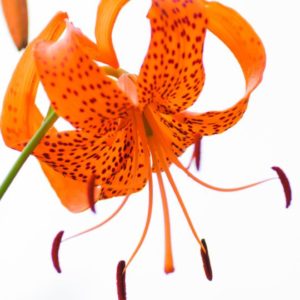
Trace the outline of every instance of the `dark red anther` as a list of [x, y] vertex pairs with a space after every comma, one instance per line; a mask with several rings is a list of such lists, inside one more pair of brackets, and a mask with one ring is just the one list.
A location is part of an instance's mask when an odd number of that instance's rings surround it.
[[95, 176], [93, 175], [89, 178], [87, 188], [87, 192], [88, 200], [90, 208], [93, 213], [96, 213], [95, 204], [95, 197], [94, 193], [95, 183]]
[[118, 264], [117, 267], [117, 271], [116, 276], [117, 286], [118, 300], [126, 300], [126, 283], [125, 279], [126, 275], [125, 267], [126, 265], [125, 261], [121, 260]]
[[195, 159], [196, 168], [199, 172], [200, 168], [200, 164], [201, 150], [201, 145], [202, 137], [198, 137], [196, 141], [195, 140], [194, 153], [193, 155]]
[[202, 138], [201, 136], [197, 136], [194, 143], [194, 148], [193, 153], [187, 168], [189, 168], [194, 160], [195, 160], [195, 163], [197, 171], [201, 170], [200, 169], [200, 165], [201, 151], [201, 144]]
[[54, 267], [58, 273], [61, 273], [61, 270], [59, 260], [59, 250], [61, 242], [64, 232], [65, 231], [60, 231], [56, 236], [53, 241], [52, 245], [52, 249], [51, 253], [52, 257], [52, 260]]
[[207, 279], [211, 281], [213, 278], [213, 274], [211, 266], [210, 260], [206, 243], [205, 239], [202, 239], [201, 241], [205, 249], [205, 252], [201, 247], [201, 255], [204, 269]]
[[292, 198], [292, 193], [290, 184], [288, 179], [286, 175], [282, 169], [279, 167], [275, 166], [271, 168], [277, 173], [277, 174], [280, 180], [284, 190], [286, 201], [286, 208], [288, 208], [290, 206]]

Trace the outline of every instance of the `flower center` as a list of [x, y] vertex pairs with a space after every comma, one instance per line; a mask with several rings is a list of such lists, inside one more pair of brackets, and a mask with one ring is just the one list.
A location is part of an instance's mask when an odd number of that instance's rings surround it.
[[[139, 105], [138, 96], [136, 85], [136, 75], [124, 74], [119, 77], [118, 82], [120, 89], [122, 89], [131, 100], [133, 106], [132, 109], [132, 114], [134, 126], [134, 130], [136, 130], [136, 138], [141, 140], [142, 147], [146, 154], [149, 166], [152, 171], [156, 173], [157, 179], [159, 186], [164, 219], [165, 249], [165, 272], [169, 273], [174, 271], [173, 256], [172, 251], [170, 218], [167, 197], [162, 174], [164, 172], [177, 198], [185, 217], [192, 232], [203, 252], [206, 253], [206, 250], [201, 240], [198, 236], [190, 218], [174, 180], [169, 169], [169, 164], [178, 161], [174, 157], [170, 141], [162, 130], [156, 115], [156, 113], [150, 105], [143, 106], [142, 109]], [[152, 197], [152, 174], [149, 174], [149, 210], [146, 225], [140, 242], [130, 259], [128, 263], [130, 262], [138, 251], [146, 235], [151, 217]], [[152, 161], [152, 166], [150, 166], [150, 156]]]
[[118, 82], [118, 85], [121, 90], [124, 91], [131, 101], [133, 106], [137, 108], [139, 104], [137, 92], [136, 85], [137, 76], [132, 74], [124, 73], [119, 78], [117, 82]]
[[153, 135], [153, 131], [147, 120], [147, 119], [144, 113], [142, 115], [143, 121], [145, 132], [147, 137], [152, 137]]

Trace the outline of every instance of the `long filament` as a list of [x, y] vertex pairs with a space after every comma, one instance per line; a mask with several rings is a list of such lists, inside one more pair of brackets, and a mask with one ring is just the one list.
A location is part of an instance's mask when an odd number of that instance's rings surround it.
[[160, 143], [165, 150], [166, 154], [174, 164], [184, 172], [191, 178], [198, 183], [207, 188], [210, 189], [221, 192], [234, 192], [239, 191], [253, 187], [272, 180], [278, 180], [278, 177], [267, 178], [267, 179], [256, 182], [246, 185], [238, 187], [229, 188], [217, 187], [213, 185], [207, 183], [203, 181], [195, 176], [185, 167], [182, 164], [177, 157], [172, 151], [170, 147], [171, 144], [167, 137], [162, 133], [162, 131], [157, 124], [157, 122], [150, 109], [146, 109], [145, 114], [147, 119], [158, 138]]
[[[172, 253], [171, 236], [170, 220], [166, 194], [161, 174], [159, 170], [159, 165], [153, 145], [153, 141], [151, 136], [146, 136], [146, 134], [143, 121], [140, 116], [136, 118], [138, 124], [138, 128], [141, 128], [140, 136], [142, 141], [143, 147], [146, 152], [146, 157], [149, 158], [148, 162], [150, 167], [150, 153], [148, 149], [148, 144], [150, 146], [153, 162], [158, 168], [157, 177], [161, 194], [163, 210], [164, 218], [165, 240], [165, 272], [170, 273], [174, 271], [173, 257]], [[150, 204], [150, 196], [153, 197], [152, 194], [153, 187], [149, 190], [149, 206]], [[153, 184], [151, 175], [149, 178], [149, 189]], [[149, 168], [149, 172], [152, 172], [151, 168]], [[152, 210], [152, 203], [151, 208]], [[151, 196], [150, 194], [151, 190]]]
[[66, 238], [61, 242], [65, 242], [66, 241], [82, 235], [92, 231], [102, 226], [108, 222], [112, 219], [119, 213], [126, 203], [130, 195], [130, 193], [128, 196], [127, 194], [121, 203], [115, 211], [109, 216], [101, 222], [98, 224], [81, 232]]
[[[158, 170], [156, 172], [160, 190], [161, 194], [163, 210], [164, 217], [165, 239], [165, 271], [166, 273], [170, 273], [174, 271], [173, 257], [172, 253], [171, 236], [170, 220], [167, 199], [165, 190], [160, 170], [159, 171], [160, 166], [158, 164], [157, 166]], [[158, 161], [156, 158], [156, 153], [152, 152], [153, 158], [155, 162], [156, 165]]]
[[135, 249], [126, 264], [125, 269], [126, 270], [129, 265], [132, 261], [140, 249], [146, 237], [149, 227], [151, 219], [152, 214], [153, 200], [153, 184], [151, 167], [150, 162], [150, 154], [148, 146], [147, 139], [145, 135], [143, 125], [141, 119], [141, 115], [138, 113], [133, 113], [133, 121], [135, 125], [135, 128], [139, 128], [139, 135], [137, 131], [135, 133], [135, 138], [138, 143], [138, 137], [140, 137], [145, 157], [145, 164], [147, 168], [149, 173], [148, 177], [149, 183], [149, 193], [148, 208], [146, 221], [142, 235]]
[[149, 167], [149, 174], [150, 172], [149, 179], [149, 196], [148, 209], [146, 221], [142, 235], [138, 243], [138, 244], [130, 257], [126, 264], [125, 271], [129, 265], [132, 261], [138, 252], [142, 245], [144, 241], [148, 231], [151, 219], [152, 214], [153, 200], [153, 182], [152, 177], [151, 170]]
[[190, 171], [186, 169], [178, 159], [173, 153], [171, 155], [171, 151], [168, 151], [168, 154], [173, 157], [171, 157], [171, 161], [191, 178], [198, 183], [207, 188], [210, 189], [221, 192], [234, 192], [244, 190], [261, 184], [270, 181], [274, 180], [278, 180], [278, 178], [276, 177], [269, 178], [256, 182], [246, 185], [237, 187], [229, 188], [217, 187], [212, 185], [205, 182], [193, 175]]
[[201, 247], [204, 252], [206, 252], [206, 250], [201, 240], [198, 236], [198, 235], [190, 218], [187, 210], [185, 206], [182, 198], [178, 190], [170, 171], [169, 170], [165, 157], [165, 155], [162, 151], [159, 146], [159, 144], [157, 144], [157, 150], [159, 154], [159, 157], [161, 161], [163, 169], [165, 172], [172, 188], [177, 198], [185, 217], [192, 232], [195, 238]]

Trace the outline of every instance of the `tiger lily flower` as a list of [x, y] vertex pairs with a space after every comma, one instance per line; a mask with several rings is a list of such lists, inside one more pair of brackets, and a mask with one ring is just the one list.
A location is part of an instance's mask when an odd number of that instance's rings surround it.
[[20, 50], [27, 46], [28, 34], [28, 19], [27, 4], [27, 0], [2, 0], [2, 5], [3, 11], [10, 33], [13, 40], [17, 48]]
[[[200, 247], [206, 269], [209, 271], [206, 244], [197, 234], [169, 168], [173, 163], [195, 181], [208, 188], [224, 192], [240, 190], [254, 186], [270, 179], [236, 188], [219, 188], [206, 183], [195, 176], [184, 167], [178, 158], [199, 137], [222, 133], [237, 123], [246, 111], [250, 95], [262, 79], [266, 60], [264, 48], [261, 41], [253, 29], [237, 12], [216, 2], [176, 0], [153, 0], [148, 16], [151, 23], [151, 39], [148, 51], [138, 75], [130, 74], [120, 69], [112, 43], [111, 35], [115, 21], [126, 0], [104, 0], [99, 4], [96, 28], [96, 45], [69, 22], [64, 14], [58, 14], [36, 40], [29, 45], [16, 69], [6, 94], [2, 115], [2, 134], [7, 146], [21, 151], [43, 120], [35, 104], [37, 85], [41, 82], [56, 114], [70, 123], [74, 129], [58, 132], [53, 126], [33, 152], [40, 162], [44, 171], [64, 206], [73, 212], [80, 212], [93, 206], [93, 202], [118, 196], [125, 196], [124, 203], [130, 195], [139, 191], [149, 184], [149, 203], [146, 224], [140, 241], [128, 263], [133, 259], [143, 242], [151, 219], [153, 196], [152, 173], [156, 174], [161, 194], [165, 225], [165, 273], [174, 271], [171, 240], [170, 215], [162, 173], [166, 174], [193, 234]], [[246, 85], [245, 94], [234, 106], [222, 111], [212, 111], [204, 113], [186, 111], [198, 98], [204, 84], [205, 76], [202, 58], [204, 40], [207, 29], [215, 34], [234, 54], [242, 69]], [[99, 66], [96, 61], [108, 64], [108, 68]], [[64, 28], [66, 32], [61, 39], [57, 40]]]

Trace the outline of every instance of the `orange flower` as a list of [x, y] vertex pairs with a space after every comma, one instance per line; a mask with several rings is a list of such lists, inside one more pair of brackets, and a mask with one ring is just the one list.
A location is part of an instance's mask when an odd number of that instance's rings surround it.
[[4, 16], [5, 16], [10, 33], [16, 46], [20, 50], [26, 47], [27, 43], [28, 35], [28, 21], [27, 4], [27, 0], [2, 0], [2, 5]]
[[[169, 169], [170, 164], [174, 164], [194, 180], [207, 187], [220, 191], [234, 191], [253, 186], [261, 182], [238, 188], [226, 189], [211, 186], [192, 175], [177, 159], [186, 149], [202, 136], [222, 133], [237, 123], [244, 114], [251, 93], [261, 81], [265, 65], [265, 53], [262, 43], [250, 25], [235, 11], [215, 2], [176, 0], [154, 0], [148, 15], [152, 32], [149, 49], [138, 75], [129, 74], [118, 69], [118, 62], [112, 46], [111, 34], [115, 20], [127, 0], [103, 0], [99, 5], [96, 28], [97, 46], [70, 23], [64, 21], [65, 15], [61, 14], [55, 17], [45, 30], [26, 50], [15, 72], [6, 95], [2, 117], [2, 134], [7, 145], [20, 151], [40, 124], [42, 117], [34, 103], [37, 86], [40, 79], [57, 115], [65, 119], [73, 126], [74, 130], [59, 132], [52, 128], [34, 151], [51, 183], [64, 205], [73, 212], [79, 212], [92, 206], [90, 197], [96, 196], [92, 201], [124, 195], [126, 201], [129, 195], [140, 190], [149, 182], [149, 203], [148, 216], [142, 237], [129, 262], [137, 252], [145, 238], [151, 217], [153, 192], [152, 187], [152, 172], [156, 173], [161, 194], [165, 225], [165, 272], [173, 272], [170, 220], [166, 193], [162, 177], [164, 171], [175, 193], [188, 223], [205, 256], [207, 252], [206, 245], [198, 236]], [[203, 86], [205, 77], [202, 56], [206, 30], [210, 30], [226, 44], [236, 57], [242, 69], [246, 84], [245, 95], [233, 106], [223, 111], [213, 111], [205, 113], [194, 113], [186, 111], [197, 99]], [[108, 69], [99, 66], [96, 61], [109, 64], [112, 68]], [[54, 42], [63, 29], [66, 24], [65, 36]], [[106, 70], [112, 71], [116, 78], [107, 75]]]

